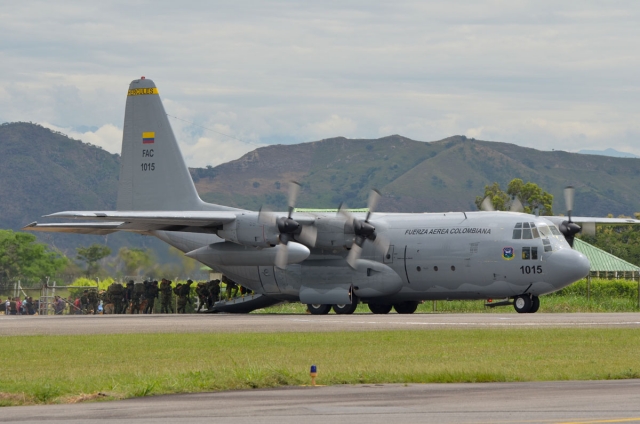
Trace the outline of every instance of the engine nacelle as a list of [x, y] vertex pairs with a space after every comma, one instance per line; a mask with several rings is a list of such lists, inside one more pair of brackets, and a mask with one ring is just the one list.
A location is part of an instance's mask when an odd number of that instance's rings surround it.
[[[258, 248], [240, 245], [235, 243], [227, 242], [221, 242], [208, 245], [187, 253], [185, 255], [211, 266], [269, 266], [274, 265], [279, 250], [286, 248], [282, 245], [265, 248]], [[287, 260], [287, 264], [294, 264], [304, 261], [310, 254], [310, 250], [304, 245], [294, 242], [289, 242], [287, 246], [288, 250]]]
[[223, 229], [217, 231], [217, 235], [225, 240], [245, 246], [260, 247], [270, 247], [278, 244], [278, 230], [275, 224], [270, 225], [259, 222], [259, 214], [256, 212], [250, 212], [246, 213], [238, 214], [233, 222], [224, 224]]
[[345, 223], [345, 219], [340, 217], [331, 217], [329, 218], [323, 218], [315, 220], [315, 225], [317, 228], [317, 236], [315, 246], [316, 248], [328, 250], [341, 249], [352, 246], [354, 234], [352, 227], [349, 223]]

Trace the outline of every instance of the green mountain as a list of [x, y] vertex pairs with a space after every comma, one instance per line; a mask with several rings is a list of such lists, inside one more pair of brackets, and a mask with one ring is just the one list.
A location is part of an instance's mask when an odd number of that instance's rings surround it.
[[234, 161], [213, 168], [191, 170], [203, 200], [254, 209], [266, 203], [281, 209], [286, 209], [286, 181], [295, 180], [303, 185], [298, 202], [298, 207], [335, 208], [343, 201], [351, 207], [365, 207], [369, 189], [376, 187], [384, 194], [378, 210], [393, 212], [434, 212], [476, 210], [474, 198], [483, 193], [485, 185], [498, 181], [504, 189], [513, 177], [534, 182], [555, 196], [554, 209], [556, 213], [564, 213], [563, 188], [568, 185], [576, 186], [575, 215], [605, 216], [610, 213], [630, 215], [640, 210], [640, 198], [636, 195], [640, 179], [640, 159], [594, 156], [558, 151], [541, 151], [506, 143], [481, 141], [458, 136], [430, 143], [417, 141], [395, 135], [374, 140], [355, 140], [342, 137], [295, 145], [272, 145], [255, 150]]
[[[65, 135], [31, 123], [19, 122], [0, 124], [0, 228], [17, 230], [33, 221], [41, 221], [43, 215], [65, 210], [115, 209], [120, 156], [111, 154], [101, 148], [72, 139]], [[39, 239], [61, 250], [70, 256], [75, 256], [75, 247], [97, 243], [107, 244], [115, 251], [124, 244], [138, 247], [160, 245], [150, 238], [131, 234], [114, 234], [107, 236], [94, 236], [36, 233]]]
[[[511, 144], [475, 140], [457, 136], [434, 142], [419, 142], [395, 135], [374, 140], [355, 140], [342, 137], [293, 145], [273, 145], [254, 150], [238, 159], [215, 167], [190, 169], [198, 190], [205, 201], [256, 210], [265, 203], [279, 210], [286, 210], [287, 182], [295, 179], [303, 185], [298, 202], [300, 208], [337, 208], [342, 201], [353, 207], [365, 207], [370, 188], [377, 188], [384, 194], [378, 210], [393, 212], [427, 212], [475, 210], [474, 198], [482, 194], [485, 185], [498, 181], [503, 187], [515, 177], [534, 182], [555, 195], [554, 211], [564, 213], [562, 190], [568, 184], [576, 186], [575, 215], [605, 216], [609, 213], [630, 215], [640, 210], [637, 188], [640, 182], [640, 159], [597, 156], [555, 151], [540, 151]], [[0, 228], [18, 229], [46, 214], [66, 210], [114, 209], [120, 158], [101, 149], [31, 123], [0, 124]], [[41, 239], [71, 254], [76, 246], [105, 242], [115, 250], [124, 245], [162, 250], [164, 245], [153, 238], [127, 234], [115, 234], [105, 237], [38, 233]]]

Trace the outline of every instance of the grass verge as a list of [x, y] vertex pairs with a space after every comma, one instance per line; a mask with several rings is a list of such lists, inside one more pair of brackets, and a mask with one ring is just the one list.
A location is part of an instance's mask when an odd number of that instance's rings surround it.
[[329, 333], [224, 334], [130, 334], [87, 336], [16, 336], [0, 338], [0, 406], [70, 402], [105, 399], [116, 399], [162, 394], [274, 387], [309, 383], [308, 371], [311, 364], [317, 365], [319, 372], [318, 384], [484, 382], [640, 378], [640, 366], [637, 360], [640, 343], [640, 329], [508, 329], [490, 330], [446, 329], [448, 330]]

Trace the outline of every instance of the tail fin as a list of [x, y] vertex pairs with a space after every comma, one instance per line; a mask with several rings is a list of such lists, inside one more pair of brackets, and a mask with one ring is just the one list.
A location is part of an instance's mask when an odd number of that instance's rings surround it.
[[152, 80], [143, 78], [132, 81], [129, 88], [126, 105], [121, 156], [121, 163], [117, 201], [117, 210], [190, 210], [194, 211], [213, 210], [231, 210], [232, 208], [206, 203], [199, 198], [192, 179], [183, 158], [159, 96], [158, 90]]

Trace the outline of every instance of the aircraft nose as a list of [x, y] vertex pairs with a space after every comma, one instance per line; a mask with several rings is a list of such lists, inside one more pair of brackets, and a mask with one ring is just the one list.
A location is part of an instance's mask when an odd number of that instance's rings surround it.
[[590, 263], [587, 257], [583, 254], [572, 249], [562, 249], [549, 256], [549, 263], [556, 285], [560, 284], [563, 287], [581, 279], [586, 277], [589, 273], [590, 269]]

